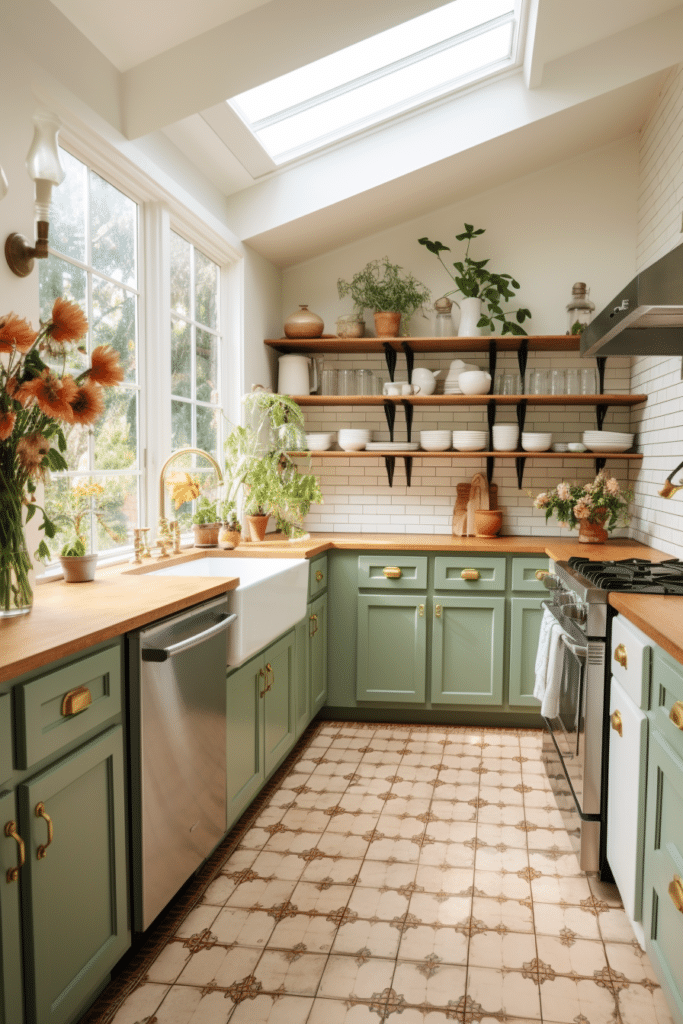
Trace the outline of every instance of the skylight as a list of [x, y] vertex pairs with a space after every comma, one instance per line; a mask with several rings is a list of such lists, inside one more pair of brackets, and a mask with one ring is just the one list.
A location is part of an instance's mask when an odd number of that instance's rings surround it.
[[231, 98], [228, 102], [276, 164], [281, 164], [491, 75], [517, 63], [519, 13], [522, 0], [454, 0], [430, 12]]

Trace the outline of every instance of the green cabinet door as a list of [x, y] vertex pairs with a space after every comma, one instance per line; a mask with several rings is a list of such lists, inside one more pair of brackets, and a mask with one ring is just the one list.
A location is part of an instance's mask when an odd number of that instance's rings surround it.
[[295, 631], [292, 630], [265, 650], [261, 658], [265, 661], [266, 683], [266, 692], [264, 698], [264, 761], [267, 777], [291, 748], [295, 738], [295, 706], [296, 654]]
[[13, 874], [20, 862], [20, 847], [17, 838], [21, 838], [14, 792], [0, 793], [0, 1024], [15, 1024], [23, 1019], [22, 1002], [19, 890], [22, 869]]
[[422, 703], [425, 699], [426, 657], [426, 599], [424, 595], [374, 593], [358, 596], [357, 667], [357, 699], [363, 701], [380, 701]]
[[295, 626], [296, 642], [296, 684], [295, 688], [296, 712], [296, 739], [299, 738], [311, 720], [311, 688], [309, 683], [308, 654], [311, 606], [309, 603], [306, 616]]
[[503, 690], [505, 603], [504, 597], [477, 597], [435, 596], [432, 615], [433, 625], [432, 653], [431, 702], [438, 704], [459, 703], [501, 705]]
[[509, 663], [509, 688], [508, 703], [512, 706], [527, 706], [540, 709], [539, 701], [533, 696], [535, 678], [535, 665], [541, 621], [543, 616], [543, 610], [537, 596], [533, 598], [512, 598], [510, 604], [511, 611], [510, 622]]
[[130, 944], [128, 905], [124, 787], [123, 730], [117, 725], [18, 787], [20, 819], [26, 832], [26, 865], [22, 872], [24, 927], [25, 990], [27, 1019], [36, 1024], [58, 1024], [72, 1020], [85, 1009]]
[[258, 656], [227, 675], [227, 823], [230, 828], [258, 792], [265, 779], [262, 724], [262, 711], [266, 685], [263, 658]]
[[327, 619], [328, 599], [326, 593], [309, 604], [308, 659], [308, 674], [310, 689], [311, 718], [325, 705], [327, 699]]

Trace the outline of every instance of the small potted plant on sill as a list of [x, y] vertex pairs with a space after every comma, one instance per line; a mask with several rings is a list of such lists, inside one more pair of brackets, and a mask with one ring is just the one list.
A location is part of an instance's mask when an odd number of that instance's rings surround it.
[[109, 521], [116, 513], [108, 496], [104, 485], [92, 482], [76, 484], [47, 504], [50, 518], [58, 530], [69, 533], [69, 537], [62, 548], [59, 557], [65, 581], [70, 583], [94, 581], [98, 553], [87, 553], [87, 532], [92, 516], [110, 538], [119, 544], [125, 538], [125, 530], [112, 526]]
[[400, 329], [402, 335], [407, 335], [409, 321], [416, 311], [430, 300], [430, 291], [410, 273], [403, 272], [403, 268], [390, 262], [387, 256], [381, 259], [371, 261], [348, 282], [341, 279], [336, 282], [340, 299], [350, 293], [356, 314], [362, 315], [364, 309], [374, 310], [376, 337], [397, 337]]
[[217, 500], [211, 501], [205, 496], [200, 496], [197, 500], [196, 508], [191, 520], [195, 539], [194, 543], [195, 547], [216, 547], [218, 543], [218, 536], [221, 526], [217, 508]]
[[224, 501], [222, 510], [223, 518], [223, 522], [218, 535], [218, 547], [227, 550], [237, 548], [241, 539], [242, 524], [237, 517], [235, 503], [232, 501]]
[[[501, 323], [501, 334], [526, 335], [526, 330], [521, 326], [527, 318], [531, 319], [531, 311], [521, 307], [515, 311], [504, 312], [501, 303], [511, 300], [521, 285], [509, 274], [496, 274], [487, 269], [489, 259], [475, 261], [469, 255], [471, 240], [484, 233], [486, 229], [474, 229], [473, 225], [465, 223], [463, 233], [456, 235], [458, 241], [468, 240], [464, 260], [454, 262], [452, 271], [443, 261], [440, 253], [451, 249], [439, 241], [433, 241], [425, 237], [418, 239], [419, 244], [423, 245], [438, 258], [444, 268], [456, 285], [446, 296], [459, 292], [463, 297], [458, 304], [461, 310], [461, 319], [458, 334], [462, 336], [478, 336], [483, 328], [487, 328], [491, 334], [495, 332], [497, 322]], [[515, 320], [507, 319], [514, 314]], [[483, 311], [482, 306], [486, 306], [487, 312]]]

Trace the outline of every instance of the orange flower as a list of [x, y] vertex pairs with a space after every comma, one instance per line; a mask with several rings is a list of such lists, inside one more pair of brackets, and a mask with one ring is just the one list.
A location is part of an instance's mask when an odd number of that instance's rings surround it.
[[78, 424], [92, 424], [97, 420], [104, 410], [105, 406], [102, 388], [98, 383], [87, 381], [78, 388], [76, 395], [71, 401], [72, 421]]
[[10, 352], [14, 347], [21, 352], [27, 352], [36, 340], [37, 334], [27, 320], [20, 318], [12, 312], [0, 319], [0, 352]]
[[81, 338], [88, 332], [88, 322], [86, 316], [76, 303], [58, 297], [54, 302], [51, 318], [47, 326], [47, 334], [56, 342], [75, 341]]
[[100, 384], [105, 387], [113, 386], [122, 382], [124, 378], [124, 371], [120, 364], [118, 353], [109, 345], [102, 345], [95, 348], [92, 354], [92, 365], [88, 373], [89, 379]]
[[4, 412], [0, 414], [0, 441], [6, 440], [12, 433], [16, 418], [16, 414], [12, 412]]
[[34, 433], [22, 438], [17, 445], [17, 460], [21, 469], [29, 475], [37, 479], [44, 478], [44, 470], [41, 463], [50, 448], [50, 443], [41, 433]]
[[67, 375], [61, 378], [46, 368], [39, 376], [22, 384], [17, 390], [14, 397], [25, 407], [29, 403], [30, 399], [34, 399], [42, 412], [49, 417], [72, 422], [73, 418], [71, 403], [76, 396], [78, 390], [73, 378]]

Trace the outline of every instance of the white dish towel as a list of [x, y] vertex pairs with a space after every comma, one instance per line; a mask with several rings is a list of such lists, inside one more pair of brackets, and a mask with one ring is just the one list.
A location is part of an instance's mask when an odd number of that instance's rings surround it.
[[549, 609], [545, 609], [541, 625], [535, 668], [535, 682], [533, 696], [541, 702], [541, 714], [547, 718], [555, 718], [559, 713], [559, 701], [564, 662], [564, 644], [561, 637], [565, 632]]

